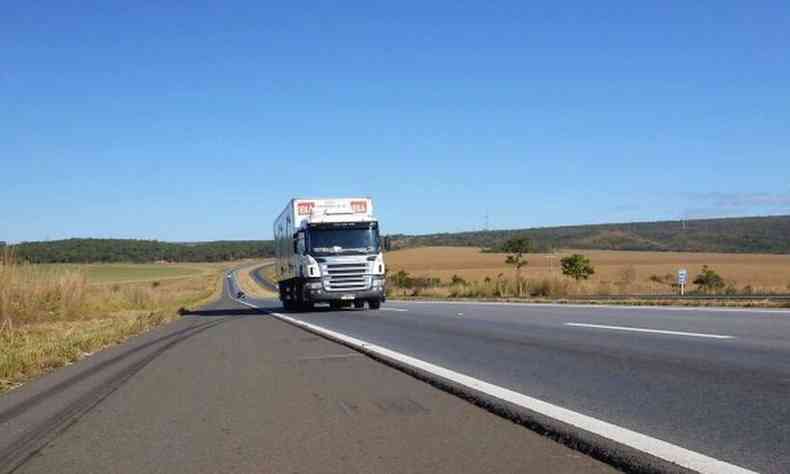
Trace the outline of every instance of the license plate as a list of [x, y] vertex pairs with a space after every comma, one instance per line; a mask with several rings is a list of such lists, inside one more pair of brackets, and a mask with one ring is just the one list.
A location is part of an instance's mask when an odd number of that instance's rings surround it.
[[341, 298], [343, 300], [351, 300], [355, 299], [355, 296], [353, 295], [342, 295]]

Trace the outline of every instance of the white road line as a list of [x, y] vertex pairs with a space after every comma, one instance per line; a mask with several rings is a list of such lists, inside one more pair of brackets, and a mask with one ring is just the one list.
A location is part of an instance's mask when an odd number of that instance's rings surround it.
[[699, 333], [685, 332], [665, 330], [641, 328], [618, 326], [601, 325], [582, 323], [565, 323], [566, 326], [613, 330], [646, 333], [669, 335], [675, 335], [693, 337], [720, 339], [734, 339], [734, 336]]
[[407, 309], [397, 308], [386, 307], [382, 307], [379, 309], [386, 311], [404, 312], [408, 312], [408, 310]]
[[240, 304], [256, 309], [262, 309], [256, 305], [252, 304], [240, 299], [236, 298], [231, 295], [229, 295], [231, 299], [235, 301]]
[[[656, 457], [689, 469], [704, 473], [721, 473], [756, 474], [749, 470], [619, 426], [525, 395], [401, 353], [279, 313], [268, 312], [273, 316], [352, 347], [362, 352], [387, 357], [406, 365], [435, 375], [524, 408]], [[263, 309], [249, 303], [238, 301], [248, 306]]]
[[395, 351], [282, 314], [273, 312], [269, 314], [278, 318], [353, 347], [363, 352], [383, 356], [484, 393], [499, 399], [522, 407], [646, 453], [659, 458], [702, 473], [750, 473], [754, 472], [735, 465], [641, 434], [595, 418], [560, 407], [552, 404], [451, 370]]

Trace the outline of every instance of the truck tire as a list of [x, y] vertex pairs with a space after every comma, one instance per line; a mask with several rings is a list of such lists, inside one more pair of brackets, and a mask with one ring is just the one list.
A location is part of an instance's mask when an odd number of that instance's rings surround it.
[[294, 306], [294, 302], [291, 298], [292, 294], [291, 290], [291, 286], [289, 282], [281, 281], [278, 286], [279, 286], [279, 292], [281, 301], [284, 309], [287, 311], [293, 310]]
[[339, 310], [343, 307], [342, 306], [341, 302], [337, 301], [331, 301], [330, 304], [330, 309], [335, 310]]
[[365, 302], [362, 300], [355, 300], [353, 304], [355, 309], [363, 309], [365, 305]]
[[376, 310], [380, 309], [381, 303], [381, 301], [379, 300], [370, 300], [368, 303], [370, 309], [372, 310]]

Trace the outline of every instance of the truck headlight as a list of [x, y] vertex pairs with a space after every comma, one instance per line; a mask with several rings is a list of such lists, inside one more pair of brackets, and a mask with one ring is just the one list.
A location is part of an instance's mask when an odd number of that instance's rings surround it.
[[322, 282], [318, 281], [320, 282], [311, 282], [307, 284], [308, 288], [313, 289], [321, 289], [323, 285]]
[[381, 277], [374, 277], [372, 283], [374, 288], [376, 288], [383, 287], [385, 283], [385, 279]]

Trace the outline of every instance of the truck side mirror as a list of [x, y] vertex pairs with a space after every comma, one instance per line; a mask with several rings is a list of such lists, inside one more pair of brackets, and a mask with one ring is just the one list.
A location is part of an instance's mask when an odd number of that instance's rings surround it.
[[299, 232], [295, 232], [293, 235], [293, 250], [294, 254], [300, 254], [299, 249], [299, 243], [303, 238], [304, 240], [304, 235], [301, 231]]

